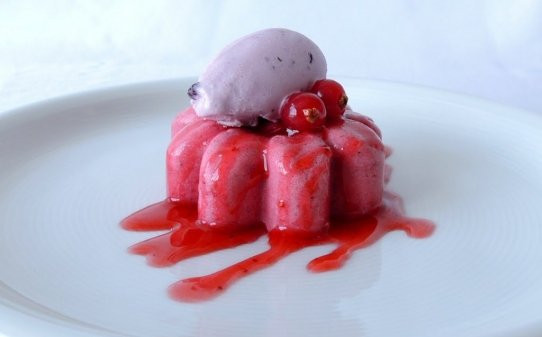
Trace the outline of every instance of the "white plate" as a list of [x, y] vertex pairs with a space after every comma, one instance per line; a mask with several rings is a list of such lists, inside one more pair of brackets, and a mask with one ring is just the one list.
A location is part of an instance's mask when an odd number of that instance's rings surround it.
[[501, 336], [511, 335], [541, 336], [542, 326], [542, 117], [471, 98], [434, 90], [387, 83], [342, 79], [354, 108], [373, 117], [382, 128], [386, 142], [396, 150], [390, 160], [395, 169], [390, 187], [404, 197], [409, 215], [433, 219], [438, 227], [433, 237], [416, 241], [399, 232], [390, 233], [375, 245], [357, 252], [342, 270], [312, 275], [304, 266], [312, 258], [324, 253], [331, 247], [313, 247], [297, 253], [267, 269], [238, 282], [219, 299], [193, 305], [173, 301], [166, 296], [167, 286], [180, 278], [206, 274], [265, 249], [265, 241], [200, 257], [163, 269], [148, 267], [142, 257], [127, 254], [126, 247], [154, 234], [126, 232], [117, 225], [124, 216], [165, 196], [164, 152], [168, 142], [170, 121], [187, 103], [185, 92], [191, 79], [128, 86], [81, 94], [36, 104], [0, 115], [0, 336], [202, 336]]

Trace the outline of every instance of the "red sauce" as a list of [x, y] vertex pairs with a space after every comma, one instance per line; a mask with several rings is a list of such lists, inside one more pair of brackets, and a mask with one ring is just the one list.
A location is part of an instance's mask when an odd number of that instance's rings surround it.
[[[170, 286], [169, 293], [173, 299], [186, 302], [196, 302], [210, 299], [219, 295], [239, 279], [271, 265], [290, 254], [306, 247], [330, 243], [334, 243], [338, 246], [330, 253], [316, 258], [308, 263], [307, 268], [313, 272], [323, 272], [340, 268], [355, 250], [369, 246], [391, 231], [402, 230], [414, 238], [424, 238], [431, 235], [435, 227], [431, 221], [406, 217], [401, 198], [393, 193], [385, 192], [382, 206], [371, 214], [355, 220], [332, 220], [327, 233], [312, 233], [274, 230], [268, 233], [269, 249], [265, 251], [212, 274], [178, 281]], [[149, 264], [153, 266], [169, 266], [188, 258], [252, 242], [266, 234], [265, 226], [261, 224], [239, 230], [229, 230], [212, 228], [197, 221], [197, 206], [177, 203], [169, 199], [145, 208], [123, 220], [122, 227], [128, 230], [142, 231], [171, 230], [169, 232], [136, 244], [129, 249], [132, 253], [146, 256]]]

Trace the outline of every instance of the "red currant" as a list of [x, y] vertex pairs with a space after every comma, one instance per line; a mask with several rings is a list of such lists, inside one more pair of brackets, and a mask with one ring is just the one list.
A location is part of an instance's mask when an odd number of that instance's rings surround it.
[[345, 111], [348, 102], [348, 98], [346, 94], [344, 89], [341, 84], [333, 80], [327, 79], [322, 79], [324, 80], [319, 80], [314, 83], [310, 91], [320, 97], [324, 103], [327, 111], [327, 117], [330, 119], [336, 119], [341, 118]]
[[322, 128], [325, 122], [326, 114], [326, 109], [323, 101], [319, 97], [312, 93], [304, 92], [297, 92], [286, 97], [283, 101], [280, 110], [280, 114], [282, 122], [288, 129], [302, 132], [303, 131], [316, 131]]

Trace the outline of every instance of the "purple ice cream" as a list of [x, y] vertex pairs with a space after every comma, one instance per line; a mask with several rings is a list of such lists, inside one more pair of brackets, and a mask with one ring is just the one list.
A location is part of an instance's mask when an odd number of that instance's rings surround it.
[[196, 83], [188, 91], [194, 109], [199, 117], [216, 120], [222, 124], [231, 126], [256, 125], [259, 116], [274, 122], [279, 119], [279, 108], [283, 98], [295, 91], [308, 91], [315, 81], [326, 77], [327, 67], [325, 57], [317, 45], [302, 34], [290, 30], [276, 28], [259, 31], [241, 38], [224, 48], [220, 54], [212, 61]]

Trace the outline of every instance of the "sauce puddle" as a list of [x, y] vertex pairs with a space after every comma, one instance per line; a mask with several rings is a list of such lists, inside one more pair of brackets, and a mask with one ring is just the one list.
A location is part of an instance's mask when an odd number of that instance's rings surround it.
[[169, 287], [169, 296], [176, 300], [186, 302], [197, 302], [211, 299], [221, 294], [238, 280], [259, 270], [270, 266], [292, 253], [307, 247], [331, 243], [335, 243], [337, 247], [329, 253], [314, 259], [308, 263], [307, 268], [313, 272], [324, 272], [340, 268], [348, 259], [354, 251], [368, 246], [379, 240], [387, 233], [396, 230], [403, 230], [412, 238], [425, 238], [433, 233], [435, 226], [430, 220], [410, 218], [405, 216], [402, 200], [398, 195], [385, 191], [382, 206], [370, 215], [354, 220], [331, 220], [329, 229], [326, 233], [314, 234], [275, 230], [267, 232], [263, 224], [240, 230], [223, 230], [203, 226], [197, 222], [197, 206], [178, 203], [168, 199], [143, 209], [124, 219], [121, 224], [125, 230], [140, 231], [171, 230], [169, 232], [133, 245], [128, 249], [132, 253], [146, 256], [148, 264], [158, 267], [170, 266], [182, 260], [220, 250], [254, 242], [267, 233], [269, 246], [268, 250], [239, 262], [212, 274], [180, 280]]

